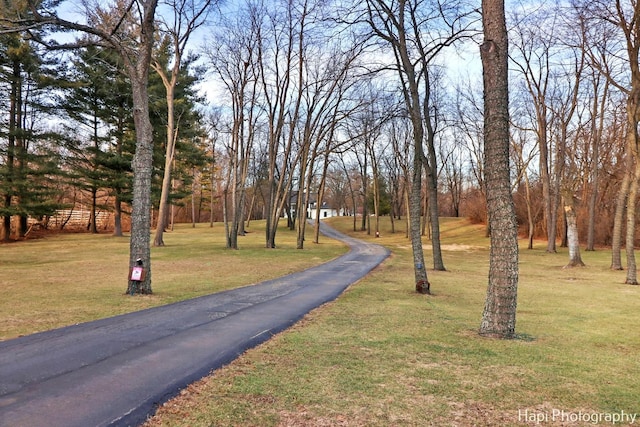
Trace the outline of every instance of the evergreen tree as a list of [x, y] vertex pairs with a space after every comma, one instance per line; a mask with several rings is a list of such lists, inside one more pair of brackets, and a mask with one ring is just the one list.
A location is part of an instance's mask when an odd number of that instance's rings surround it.
[[[68, 115], [79, 127], [74, 126], [76, 136], [70, 147], [73, 154], [74, 186], [90, 193], [90, 220], [87, 225], [89, 230], [95, 234], [97, 230], [97, 209], [109, 209], [115, 212], [115, 235], [122, 235], [121, 217], [123, 201], [131, 201], [131, 160], [134, 147], [131, 92], [129, 84], [122, 74], [122, 68], [118, 61], [118, 56], [111, 50], [92, 46], [77, 52], [70, 75], [70, 83], [62, 105]], [[98, 202], [98, 193], [102, 190], [113, 196], [114, 202], [112, 206], [101, 206]]]
[[[2, 140], [0, 156], [3, 160], [0, 165], [0, 191], [3, 203], [0, 209], [0, 214], [3, 218], [4, 240], [11, 240], [12, 225], [18, 237], [22, 237], [27, 233], [29, 216], [40, 219], [52, 214], [58, 207], [54, 190], [59, 180], [60, 159], [57, 144], [59, 137], [46, 128], [47, 119], [51, 109], [47, 96], [58, 83], [56, 62], [45, 60], [44, 55], [35, 49], [32, 43], [18, 34], [8, 34], [0, 36], [0, 79], [3, 83], [4, 100], [8, 113], [2, 125]], [[19, 219], [16, 223], [12, 223], [12, 217]]]

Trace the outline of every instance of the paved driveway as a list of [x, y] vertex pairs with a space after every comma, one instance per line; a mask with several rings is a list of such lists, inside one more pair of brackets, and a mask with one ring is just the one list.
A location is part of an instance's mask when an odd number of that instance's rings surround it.
[[169, 305], [0, 342], [0, 426], [50, 427], [133, 426], [140, 424], [160, 404], [177, 394], [182, 388], [235, 359], [244, 352], [292, 325], [311, 310], [339, 296], [347, 287], [367, 274], [388, 256], [388, 251], [381, 246], [365, 243], [339, 233], [323, 224], [321, 230], [327, 236], [345, 241], [351, 249], [348, 253], [328, 263], [274, 280]]

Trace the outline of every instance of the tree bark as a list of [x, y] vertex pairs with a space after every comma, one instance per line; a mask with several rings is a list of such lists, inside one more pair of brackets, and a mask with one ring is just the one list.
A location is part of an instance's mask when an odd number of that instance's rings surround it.
[[524, 174], [525, 183], [526, 201], [527, 209], [528, 231], [528, 242], [527, 249], [533, 249], [534, 232], [535, 226], [533, 215], [532, 203], [531, 196], [531, 188], [529, 179], [528, 174]]
[[415, 291], [421, 294], [431, 294], [430, 287], [424, 262], [424, 257], [421, 234], [420, 232], [422, 207], [422, 197], [421, 193], [422, 181], [422, 153], [419, 147], [415, 147], [414, 154], [412, 178], [412, 182], [409, 197], [409, 219], [410, 229], [409, 234], [411, 239], [414, 267]]
[[166, 124], [167, 133], [165, 151], [165, 158], [161, 194], [159, 204], [157, 225], [153, 245], [157, 247], [165, 245], [163, 238], [163, 234], [167, 226], [168, 210], [168, 200], [171, 187], [171, 171], [175, 154], [175, 148], [177, 136], [177, 131], [175, 123], [174, 102], [174, 92], [177, 76], [172, 76], [171, 82], [168, 83], [165, 75], [158, 65], [156, 70], [162, 77], [165, 82], [167, 109], [167, 126]]
[[141, 264], [146, 270], [145, 280], [138, 282], [130, 280], [127, 293], [132, 294], [138, 293], [147, 294], [152, 294], [151, 279], [150, 249], [151, 207], [151, 189], [153, 154], [153, 128], [149, 117], [147, 85], [147, 74], [143, 71], [141, 76], [132, 80], [134, 119], [136, 130], [136, 148], [132, 163], [134, 176], [133, 183], [133, 197], [131, 217], [130, 260], [130, 268]]
[[488, 289], [480, 330], [481, 335], [502, 338], [515, 338], [518, 273], [518, 249], [516, 216], [511, 191], [509, 172], [508, 50], [508, 44], [503, 0], [483, 0], [482, 5], [484, 36], [484, 41], [480, 48], [483, 67], [484, 92], [485, 142], [485, 166], [486, 192], [489, 221], [491, 229], [491, 242]]
[[151, 184], [153, 160], [153, 128], [150, 120], [147, 84], [151, 55], [154, 42], [154, 19], [157, 0], [149, 0], [142, 3], [141, 32], [141, 43], [135, 59], [134, 68], [130, 70], [133, 99], [133, 111], [136, 134], [136, 148], [132, 163], [134, 176], [133, 183], [133, 197], [131, 217], [130, 261], [130, 267], [134, 267], [141, 262], [146, 270], [144, 281], [137, 282], [130, 280], [127, 290], [129, 294], [137, 293], [152, 294], [151, 279], [150, 239], [151, 217]]
[[617, 195], [615, 209], [612, 236], [611, 262], [610, 269], [613, 270], [623, 270], [621, 255], [623, 222], [626, 208], [632, 174], [633, 161], [634, 161], [632, 154], [627, 149], [625, 164], [625, 172]]
[[[9, 131], [6, 161], [7, 175], [6, 179], [8, 190], [4, 197], [5, 210], [11, 210], [13, 195], [13, 187], [11, 184], [14, 178], [15, 149], [16, 133], [18, 125], [17, 120], [18, 114], [17, 112], [20, 107], [18, 105], [18, 99], [19, 85], [21, 85], [21, 68], [20, 63], [16, 58], [12, 65], [12, 73], [10, 97], [9, 120]], [[11, 240], [11, 213], [6, 213], [3, 218], [3, 224], [4, 232], [3, 241], [7, 242]]]
[[[593, 119], [591, 129], [591, 183], [592, 187], [588, 204], [588, 227], [587, 244], [586, 251], [595, 251], [595, 237], [596, 207], [599, 190], [599, 173], [600, 145], [602, 142], [602, 136], [604, 125], [604, 113], [609, 91], [609, 83], [605, 80], [603, 92], [600, 97], [594, 96], [592, 114]], [[598, 94], [599, 79], [594, 82], [594, 93]], [[599, 114], [599, 119], [596, 123], [595, 119]]]
[[[638, 285], [637, 272], [637, 267], [634, 249], [635, 247], [636, 223], [636, 207], [638, 195], [638, 189], [640, 182], [640, 162], [636, 159], [633, 177], [630, 184], [629, 191], [627, 209], [626, 234], [626, 242], [625, 246], [627, 261], [627, 271], [625, 283], [632, 285]], [[630, 132], [634, 132], [632, 129]]]
[[567, 225], [567, 244], [569, 251], [569, 261], [565, 268], [578, 267], [586, 266], [585, 265], [581, 258], [580, 251], [580, 246], [577, 223], [577, 217], [574, 204], [572, 191], [565, 190], [563, 197], [564, 203], [564, 209]]

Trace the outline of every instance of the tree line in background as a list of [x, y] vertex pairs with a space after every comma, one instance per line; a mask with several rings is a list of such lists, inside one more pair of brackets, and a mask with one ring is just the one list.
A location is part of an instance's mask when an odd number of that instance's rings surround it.
[[[482, 35], [481, 16], [473, 3], [429, 0], [291, 1], [195, 2], [173, 0], [159, 3], [152, 47], [148, 91], [149, 113], [153, 131], [150, 206], [157, 229], [154, 244], [163, 246], [162, 231], [176, 221], [224, 221], [229, 248], [238, 248], [238, 239], [251, 219], [266, 219], [265, 247], [275, 248], [277, 227], [283, 217], [298, 234], [298, 248], [304, 247], [307, 210], [311, 200], [324, 201], [339, 212], [354, 216], [354, 228], [377, 233], [379, 215], [389, 215], [392, 221], [408, 221], [414, 254], [417, 290], [429, 292], [420, 236], [428, 235], [432, 244], [434, 269], [446, 269], [440, 249], [438, 216], [465, 216], [484, 223], [487, 217], [482, 83], [467, 58], [477, 58]], [[638, 59], [640, 7], [633, 2], [508, 2], [511, 192], [514, 198], [519, 228], [533, 246], [534, 237], [546, 238], [548, 252], [555, 252], [558, 239], [570, 248], [570, 265], [580, 265], [579, 243], [592, 251], [599, 245], [613, 245], [612, 268], [622, 268], [620, 248], [627, 247], [628, 283], [637, 283], [634, 256], [637, 190], [640, 174], [637, 127], [640, 86]], [[58, 211], [82, 205], [92, 213], [86, 228], [96, 233], [97, 211], [113, 211], [118, 235], [134, 194], [132, 163], [136, 153], [135, 102], [130, 69], [119, 45], [141, 40], [142, 12], [152, 2], [122, 1], [105, 8], [85, 1], [88, 32], [62, 50], [61, 44], [48, 42], [60, 20], [43, 21], [58, 2], [43, 2], [31, 10], [16, 2], [3, 13], [3, 23], [42, 23], [0, 33], [0, 152], [3, 234], [5, 240], [26, 235], [30, 218], [42, 225]], [[199, 93], [204, 87], [209, 95], [209, 105]], [[101, 25], [105, 33], [91, 33]]]

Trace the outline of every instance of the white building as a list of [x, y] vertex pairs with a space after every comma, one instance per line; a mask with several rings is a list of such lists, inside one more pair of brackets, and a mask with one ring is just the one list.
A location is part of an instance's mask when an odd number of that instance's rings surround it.
[[[330, 207], [326, 202], [322, 202], [319, 211], [319, 215], [320, 219], [338, 216], [338, 211], [334, 208]], [[317, 202], [314, 201], [309, 203], [307, 210], [307, 218], [312, 219], [316, 219], [316, 215], [318, 212], [317, 206]]]
[[[334, 217], [340, 214], [337, 209], [333, 208], [326, 202], [322, 202], [319, 211], [319, 215], [320, 219]], [[306, 210], [306, 215], [307, 219], [316, 219], [316, 215], [318, 214], [318, 209], [316, 197], [312, 195], [310, 196]], [[289, 199], [290, 203], [290, 212], [292, 217], [295, 216], [295, 210], [297, 199], [297, 192], [294, 192]]]

